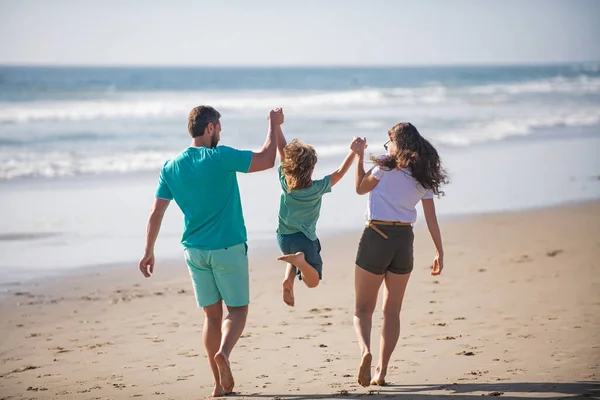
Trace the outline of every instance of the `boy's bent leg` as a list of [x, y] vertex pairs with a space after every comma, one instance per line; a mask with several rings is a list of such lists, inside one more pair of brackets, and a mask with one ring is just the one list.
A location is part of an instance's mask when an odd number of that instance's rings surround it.
[[285, 255], [278, 257], [278, 260], [286, 262], [296, 267], [300, 270], [302, 274], [302, 278], [307, 287], [312, 288], [316, 287], [319, 283], [319, 275], [316, 269], [311, 266], [306, 260], [303, 252], [296, 252], [298, 253]]
[[209, 306], [203, 307], [205, 314], [205, 320], [203, 330], [203, 341], [208, 360], [214, 379], [214, 389], [212, 395], [216, 397], [226, 394], [220, 383], [219, 371], [214, 358], [220, 347], [221, 339], [221, 326], [223, 315], [222, 302], [218, 300], [218, 302]]

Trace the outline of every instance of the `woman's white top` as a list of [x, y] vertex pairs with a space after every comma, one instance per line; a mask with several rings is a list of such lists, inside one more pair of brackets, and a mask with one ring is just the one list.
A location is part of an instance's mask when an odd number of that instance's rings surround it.
[[373, 190], [369, 194], [367, 210], [365, 216], [367, 220], [376, 220], [415, 223], [417, 216], [416, 205], [423, 199], [433, 199], [433, 192], [424, 188], [413, 178], [408, 170], [402, 169], [386, 170], [376, 166], [371, 169], [371, 175], [379, 181]]

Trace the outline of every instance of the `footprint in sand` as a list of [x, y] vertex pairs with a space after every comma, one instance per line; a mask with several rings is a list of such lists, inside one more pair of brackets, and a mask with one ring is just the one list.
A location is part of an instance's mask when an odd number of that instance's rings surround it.
[[34, 387], [30, 386], [25, 390], [30, 391], [47, 391], [48, 389], [44, 387]]
[[41, 368], [38, 366], [29, 365], [29, 366], [24, 367], [13, 370], [1, 375], [0, 374], [0, 378], [3, 378], [11, 374], [24, 372], [26, 371]]
[[529, 255], [525, 254], [518, 259], [517, 260], [513, 260], [513, 262], [518, 263], [525, 263], [532, 262], [533, 260]]
[[314, 309], [309, 310], [309, 312], [314, 313], [328, 312], [332, 311], [332, 308], [326, 307], [322, 309], [316, 308], [312, 308]]
[[467, 375], [480, 376], [482, 376], [490, 372], [487, 370], [482, 371], [476, 370], [475, 371], [471, 371], [467, 373]]
[[51, 350], [56, 351], [56, 354], [67, 353], [72, 351], [59, 346], [56, 347], [50, 348], [47, 350]]
[[561, 249], [557, 249], [555, 250], [549, 251], [545, 254], [549, 257], [554, 257], [559, 254], [564, 252], [565, 251]]

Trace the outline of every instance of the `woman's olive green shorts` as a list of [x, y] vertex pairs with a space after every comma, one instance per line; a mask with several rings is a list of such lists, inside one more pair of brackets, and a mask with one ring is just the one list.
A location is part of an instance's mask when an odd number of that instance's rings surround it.
[[389, 272], [397, 274], [406, 274], [411, 272], [413, 268], [413, 245], [414, 235], [412, 225], [407, 225], [391, 226], [377, 225], [376, 227], [389, 237], [386, 239], [377, 232], [367, 226], [364, 230], [359, 243], [356, 259], [356, 265], [367, 271], [379, 275]]

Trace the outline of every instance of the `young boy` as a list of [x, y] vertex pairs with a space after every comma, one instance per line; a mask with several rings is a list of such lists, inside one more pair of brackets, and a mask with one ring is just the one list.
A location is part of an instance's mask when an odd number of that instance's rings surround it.
[[284, 255], [277, 259], [288, 263], [282, 286], [283, 301], [291, 307], [295, 304], [293, 288], [296, 274], [310, 288], [316, 287], [322, 277], [322, 260], [320, 254], [321, 248], [320, 243], [316, 235], [316, 225], [320, 212], [322, 195], [331, 191], [331, 187], [341, 180], [353, 163], [355, 153], [350, 151], [339, 168], [330, 174], [319, 180], [312, 180], [312, 175], [317, 159], [317, 155], [313, 147], [295, 139], [288, 145], [280, 126], [277, 131], [278, 150], [281, 164], [278, 169], [280, 183], [283, 191], [281, 196], [279, 212], [279, 222], [277, 232], [277, 238], [279, 246]]

